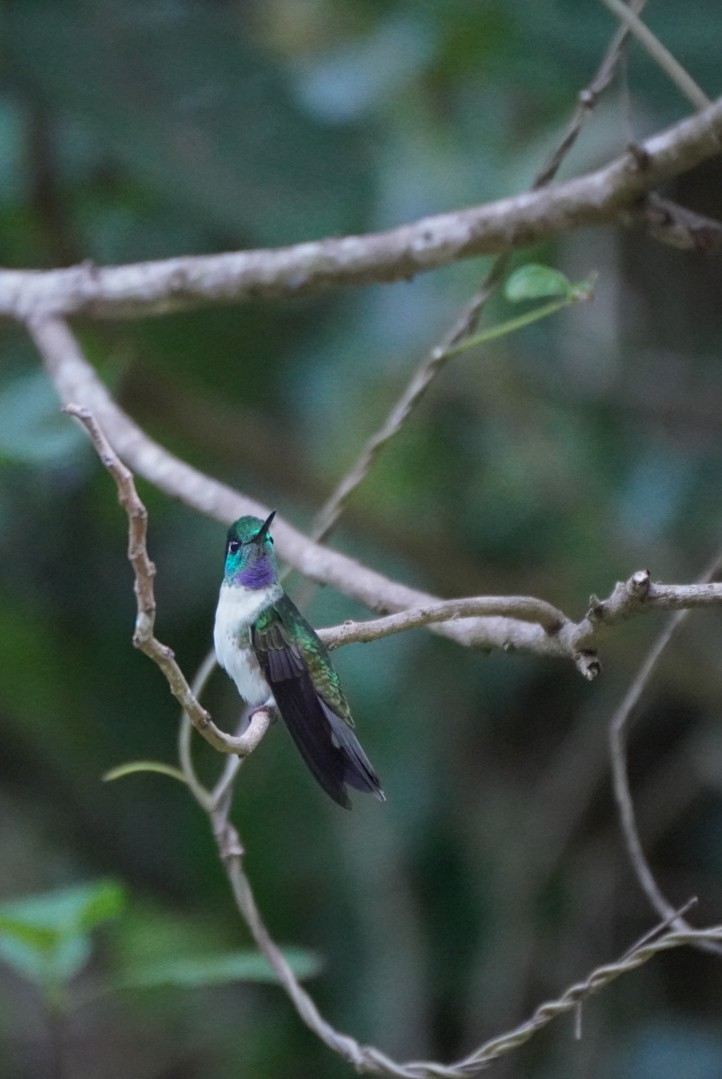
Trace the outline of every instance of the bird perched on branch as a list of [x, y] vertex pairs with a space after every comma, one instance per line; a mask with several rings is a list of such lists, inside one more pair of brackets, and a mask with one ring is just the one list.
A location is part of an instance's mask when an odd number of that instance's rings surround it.
[[275, 705], [308, 767], [328, 795], [339, 804], [350, 809], [347, 786], [374, 794], [385, 801], [380, 781], [353, 732], [353, 719], [326, 646], [284, 591], [279, 579], [278, 566], [269, 530], [275, 511], [264, 521], [254, 516], [243, 516], [230, 527], [227, 536], [224, 576], [215, 617], [214, 642], [217, 660], [234, 681], [242, 698], [254, 708]]

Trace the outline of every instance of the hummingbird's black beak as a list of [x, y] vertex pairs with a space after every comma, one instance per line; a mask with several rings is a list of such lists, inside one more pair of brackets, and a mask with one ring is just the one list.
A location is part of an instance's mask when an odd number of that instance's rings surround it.
[[253, 540], [254, 543], [260, 546], [263, 542], [267, 534], [271, 524], [276, 514], [276, 510], [273, 510], [263, 524], [255, 536]]

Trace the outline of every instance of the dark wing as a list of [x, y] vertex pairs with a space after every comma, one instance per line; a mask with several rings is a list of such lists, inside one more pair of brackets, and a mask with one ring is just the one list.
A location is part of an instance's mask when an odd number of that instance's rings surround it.
[[[279, 711], [303, 759], [319, 783], [332, 799], [346, 808], [351, 808], [346, 785], [384, 797], [378, 777], [350, 727], [350, 716], [327, 652], [321, 641], [288, 598], [284, 596], [260, 618], [252, 631], [252, 644], [264, 674], [272, 690]], [[324, 686], [324, 696], [315, 688], [310, 666], [316, 676], [316, 682]], [[303, 633], [303, 652], [298, 642], [299, 633]]]

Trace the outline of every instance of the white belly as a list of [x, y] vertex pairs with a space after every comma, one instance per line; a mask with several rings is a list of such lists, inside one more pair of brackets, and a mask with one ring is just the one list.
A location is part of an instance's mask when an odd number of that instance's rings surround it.
[[268, 604], [278, 598], [282, 590], [279, 584], [269, 589], [251, 589], [223, 584], [221, 588], [214, 626], [214, 645], [218, 664], [224, 668], [235, 683], [242, 698], [253, 707], [273, 702], [273, 697], [250, 644], [249, 626]]

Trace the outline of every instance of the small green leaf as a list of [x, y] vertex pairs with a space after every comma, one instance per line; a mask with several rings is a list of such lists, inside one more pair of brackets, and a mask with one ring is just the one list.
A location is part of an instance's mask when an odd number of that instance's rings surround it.
[[74, 886], [24, 898], [5, 903], [0, 906], [0, 914], [32, 927], [53, 931], [59, 935], [64, 936], [87, 932], [103, 921], [118, 915], [125, 905], [125, 892], [121, 885], [111, 880], [103, 880], [91, 884]]
[[[119, 981], [117, 988], [153, 988], [173, 986], [183, 988], [197, 988], [224, 984], [237, 981], [274, 982], [278, 979], [267, 961], [260, 953], [253, 951], [240, 951], [228, 953], [193, 957], [181, 957], [149, 964], [130, 971]], [[308, 950], [284, 948], [284, 956], [298, 978], [309, 978], [317, 975], [322, 967], [319, 959]]]
[[133, 774], [147, 772], [165, 775], [184, 783], [188, 782], [182, 771], [163, 762], [148, 760], [138, 760], [117, 766], [102, 775], [103, 782], [113, 781]]
[[505, 297], [511, 302], [516, 302], [553, 297], [569, 298], [575, 287], [561, 271], [539, 264], [530, 263], [518, 269], [507, 280], [504, 287]]
[[56, 945], [59, 935], [55, 929], [28, 924], [20, 918], [15, 918], [0, 911], [0, 937], [6, 938], [19, 944], [35, 950], [39, 953], [48, 952]]
[[90, 954], [89, 932], [102, 922], [119, 914], [125, 905], [125, 891], [114, 881], [102, 881], [92, 884], [62, 889], [49, 893], [27, 897], [0, 906], [0, 956], [26, 977], [42, 985], [58, 984], [69, 980], [82, 968]]

